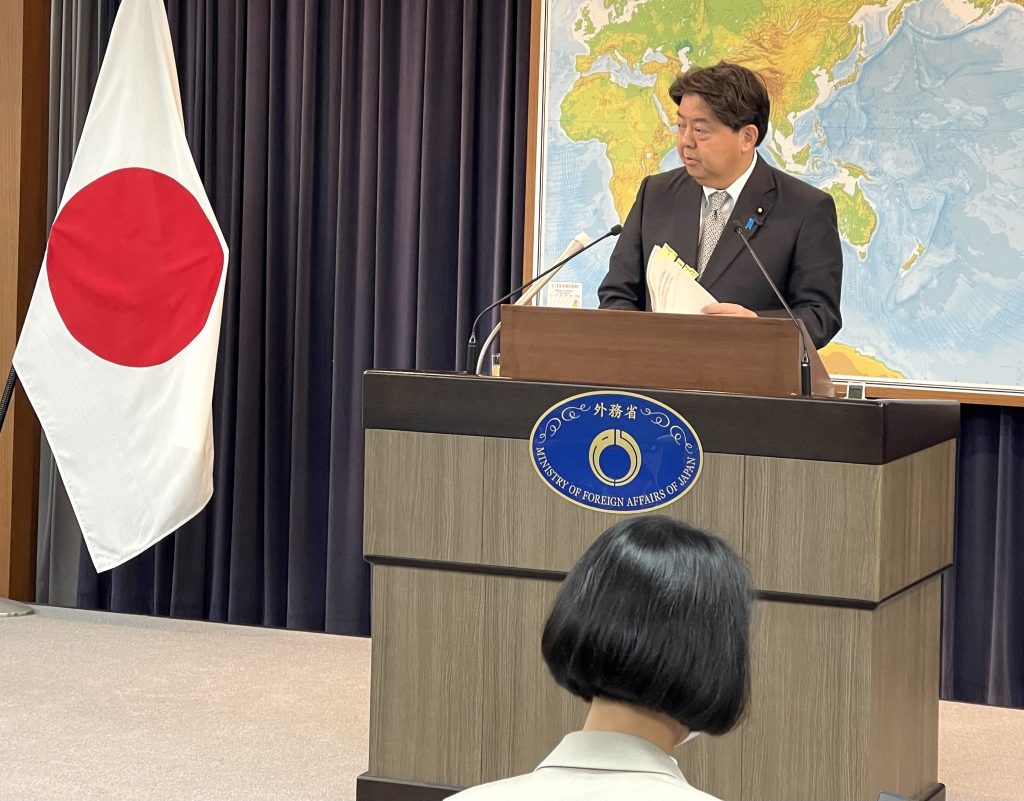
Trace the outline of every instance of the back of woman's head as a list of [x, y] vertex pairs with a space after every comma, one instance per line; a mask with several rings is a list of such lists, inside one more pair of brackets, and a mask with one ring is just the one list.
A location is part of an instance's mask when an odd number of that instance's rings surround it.
[[605, 531], [583, 555], [563, 583], [542, 635], [542, 652], [555, 681], [587, 702], [596, 697], [625, 702], [664, 713], [691, 729], [719, 735], [733, 728], [742, 717], [749, 693], [749, 632], [753, 590], [744, 564], [723, 540], [662, 515], [629, 519]]

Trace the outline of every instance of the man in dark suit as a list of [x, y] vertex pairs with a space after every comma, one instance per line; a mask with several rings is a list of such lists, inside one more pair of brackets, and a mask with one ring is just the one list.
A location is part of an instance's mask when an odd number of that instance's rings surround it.
[[700, 274], [699, 281], [719, 302], [703, 308], [705, 314], [740, 316], [782, 316], [786, 315], [734, 228], [743, 225], [753, 246], [796, 316], [803, 321], [816, 348], [827, 344], [842, 326], [839, 306], [843, 265], [834, 200], [826, 193], [768, 165], [755, 151], [766, 135], [769, 113], [769, 98], [763, 82], [748, 69], [723, 62], [713, 67], [693, 68], [678, 78], [669, 91], [678, 108], [678, 151], [684, 167], [644, 179], [611, 257], [608, 273], [598, 291], [601, 309], [651, 309], [646, 282], [646, 263], [653, 249], [667, 243]]

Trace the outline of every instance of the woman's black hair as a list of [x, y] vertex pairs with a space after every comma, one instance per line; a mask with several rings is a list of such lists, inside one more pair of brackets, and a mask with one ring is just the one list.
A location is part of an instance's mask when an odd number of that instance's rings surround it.
[[671, 518], [654, 515], [627, 520], [608, 529], [586, 551], [564, 581], [545, 626], [542, 638], [542, 654], [556, 682], [583, 699], [604, 698], [662, 712], [691, 729], [720, 735], [734, 728], [743, 716], [749, 694], [749, 633], [753, 591], [748, 572], [740, 559], [722, 539]]

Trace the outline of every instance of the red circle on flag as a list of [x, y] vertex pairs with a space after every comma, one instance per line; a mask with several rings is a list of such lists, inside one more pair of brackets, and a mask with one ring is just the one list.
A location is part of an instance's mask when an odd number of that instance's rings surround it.
[[193, 194], [166, 174], [143, 168], [127, 168], [108, 173], [84, 187], [63, 206], [50, 231], [47, 253], [47, 276], [57, 310], [74, 338], [97, 356], [123, 366], [146, 367], [164, 363], [185, 348], [202, 330], [208, 319], [223, 271], [224, 253], [215, 230]]

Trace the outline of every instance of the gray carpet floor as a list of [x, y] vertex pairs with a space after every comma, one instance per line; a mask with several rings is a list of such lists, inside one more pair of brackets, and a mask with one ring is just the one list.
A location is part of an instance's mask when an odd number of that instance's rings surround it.
[[354, 799], [356, 777], [367, 765], [369, 640], [277, 630], [39, 607], [33, 616], [0, 620], [0, 799]]
[[[0, 620], [0, 801], [31, 799], [354, 799], [356, 778], [367, 766], [369, 641], [354, 638], [42, 607], [33, 616]], [[1024, 711], [943, 703], [940, 710], [940, 780], [946, 784], [949, 801], [1024, 799]]]

